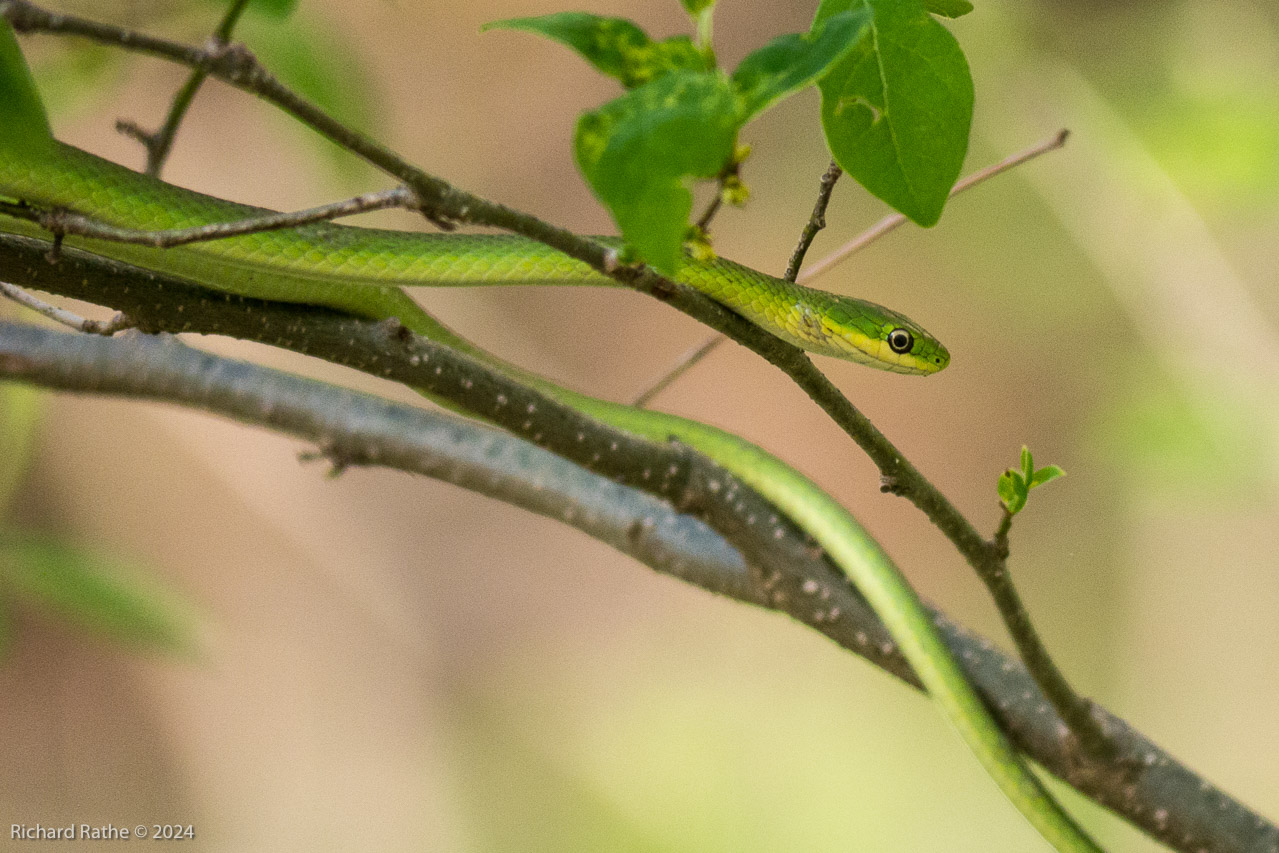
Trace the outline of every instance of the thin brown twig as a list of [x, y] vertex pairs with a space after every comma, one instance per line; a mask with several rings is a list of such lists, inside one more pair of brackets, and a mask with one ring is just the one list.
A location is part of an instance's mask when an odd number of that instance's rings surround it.
[[132, 327], [132, 322], [122, 313], [118, 313], [109, 321], [92, 320], [39, 299], [18, 286], [6, 282], [0, 281], [0, 295], [57, 323], [83, 333], [110, 336], [121, 330]]
[[688, 352], [679, 359], [674, 367], [667, 372], [661, 379], [635, 398], [633, 405], [639, 408], [644, 408], [649, 402], [677, 380], [685, 372], [700, 361], [721, 343], [728, 338], [724, 335], [717, 333], [698, 347]]
[[[208, 75], [203, 69], [195, 69], [182, 87], [176, 92], [168, 113], [160, 128], [153, 132], [144, 131], [136, 122], [122, 119], [116, 121], [116, 129], [139, 142], [145, 148], [147, 157], [145, 171], [148, 175], [159, 177], [173, 146], [177, 132], [194, 98]], [[249, 0], [234, 0], [211, 37], [212, 43], [221, 46], [229, 42], [235, 27], [248, 4]]]
[[819, 190], [810, 218], [802, 230], [801, 235], [789, 261], [783, 279], [792, 282], [796, 281], [808, 250], [818, 233], [826, 227], [825, 215], [835, 184], [844, 172], [833, 159], [820, 179]]
[[996, 532], [990, 541], [994, 550], [1005, 561], [1010, 555], [1010, 547], [1009, 536], [1014, 515], [1004, 506], [1002, 510], [1002, 516]]
[[723, 194], [722, 187], [717, 185], [716, 191], [713, 198], [695, 224], [696, 229], [703, 234], [708, 233], [712, 221], [722, 206], [723, 202]]
[[717, 185], [715, 194], [705, 210], [695, 223], [696, 231], [704, 237], [709, 234], [711, 223], [725, 202], [731, 198], [736, 198], [734, 204], [740, 206], [744, 201], [743, 186], [741, 180], [741, 168], [745, 158], [749, 153], [749, 147], [743, 147], [736, 151], [728, 166], [723, 169], [717, 177]]
[[[1051, 151], [1061, 148], [1069, 138], [1069, 130], [1063, 129], [1052, 136], [997, 163], [976, 172], [959, 181], [949, 193], [951, 198], [981, 183]], [[826, 257], [806, 271], [805, 280], [810, 280], [827, 272], [854, 254], [907, 222], [908, 218], [898, 212], [885, 217]]]
[[[837, 250], [801, 272], [800, 267], [812, 241], [825, 224], [825, 212], [834, 183], [842, 172], [833, 161], [821, 179], [817, 202], [788, 265], [785, 279], [804, 284], [825, 273], [855, 253], [908, 221], [904, 215], [897, 213], [888, 216]], [[1064, 129], [1048, 139], [961, 179], [950, 192], [951, 197], [1065, 144], [1069, 132]], [[655, 382], [637, 396], [633, 405], [643, 407], [722, 344], [726, 337], [716, 332], [683, 356]]]

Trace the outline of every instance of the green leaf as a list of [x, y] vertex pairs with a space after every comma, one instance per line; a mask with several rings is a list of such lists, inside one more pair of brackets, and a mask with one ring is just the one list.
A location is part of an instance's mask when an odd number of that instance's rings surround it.
[[346, 38], [311, 22], [295, 22], [282, 27], [257, 17], [242, 22], [244, 37], [264, 64], [285, 83], [339, 118], [358, 127], [368, 127], [373, 113], [369, 96], [369, 78], [364, 72], [365, 64]]
[[1065, 476], [1064, 470], [1055, 465], [1049, 465], [1036, 471], [1029, 482], [1029, 488], [1035, 488], [1057, 478]]
[[1024, 507], [1028, 491], [1024, 481], [1019, 473], [1011, 469], [1001, 474], [997, 482], [997, 491], [1001, 501], [1009, 513], [1015, 515]]
[[710, 68], [707, 58], [685, 35], [655, 42], [638, 26], [627, 19], [606, 17], [580, 12], [563, 12], [541, 16], [502, 20], [483, 25], [482, 31], [493, 29], [510, 29], [535, 33], [560, 42], [576, 51], [600, 72], [617, 79], [628, 89], [645, 84], [671, 71], [680, 70], [704, 71]]
[[997, 490], [1003, 504], [1010, 514], [1016, 514], [1023, 509], [1027, 501], [1030, 490], [1066, 474], [1059, 466], [1049, 465], [1035, 471], [1033, 455], [1027, 446], [1023, 446], [1020, 455], [1021, 471], [1010, 469], [1000, 475], [997, 485]]
[[782, 35], [748, 55], [735, 70], [731, 78], [741, 100], [742, 123], [783, 98], [818, 79], [856, 46], [858, 38], [870, 20], [869, 10], [862, 8], [837, 14], [814, 26], [810, 33]]
[[52, 612], [80, 626], [136, 647], [170, 652], [190, 650], [194, 645], [191, 619], [173, 595], [140, 578], [136, 569], [92, 551], [73, 547], [48, 539], [9, 534], [0, 534], [0, 590], [5, 597]]
[[15, 35], [7, 20], [0, 19], [0, 102], [3, 106], [3, 118], [0, 122], [0, 151], [29, 150], [34, 147], [43, 147], [52, 143], [52, 133], [42, 100]]
[[954, 37], [916, 0], [822, 0], [815, 24], [851, 9], [870, 8], [874, 18], [856, 47], [818, 82], [822, 95], [822, 120], [828, 146], [841, 167], [874, 194], [922, 226], [936, 224], [966, 154], [973, 104], [973, 85], [966, 61]]
[[973, 5], [967, 0], [924, 0], [924, 5], [929, 13], [949, 18], [957, 18], [967, 14], [973, 10]]
[[610, 211], [627, 243], [647, 262], [663, 273], [673, 274], [679, 261], [692, 201], [685, 179], [715, 177], [733, 155], [738, 127], [736, 95], [725, 77], [718, 73], [675, 71], [581, 116], [575, 132], [574, 151], [578, 166], [597, 197]]

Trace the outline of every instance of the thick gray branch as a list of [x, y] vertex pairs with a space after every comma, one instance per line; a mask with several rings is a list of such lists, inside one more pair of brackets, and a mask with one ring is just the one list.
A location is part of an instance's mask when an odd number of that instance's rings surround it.
[[753, 586], [741, 556], [703, 523], [642, 492], [626, 488], [500, 430], [435, 411], [410, 406], [246, 362], [211, 355], [186, 346], [171, 336], [127, 332], [113, 338], [59, 332], [0, 320], [0, 378], [19, 379], [48, 388], [176, 403], [288, 434], [315, 444], [335, 466], [375, 464], [432, 477], [521, 507], [571, 525], [662, 572], [734, 598], [750, 598]]

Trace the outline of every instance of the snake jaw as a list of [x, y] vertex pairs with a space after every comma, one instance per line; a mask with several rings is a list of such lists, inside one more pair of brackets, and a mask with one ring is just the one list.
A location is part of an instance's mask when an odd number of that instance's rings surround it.
[[[824, 324], [824, 346], [811, 349], [885, 371], [907, 375], [930, 375], [944, 369], [950, 361], [949, 353], [943, 345], [917, 325], [902, 316], [874, 330], [875, 334], [868, 334], [864, 329], [853, 323], [844, 322], [828, 316]], [[908, 352], [899, 353], [892, 348], [887, 339], [892, 332], [903, 328], [911, 333], [915, 343]]]
[[[729, 305], [783, 339], [808, 351], [844, 359], [889, 372], [912, 375], [927, 375], [940, 371], [948, 365], [950, 357], [945, 347], [930, 334], [904, 315], [863, 300], [777, 281], [770, 290], [777, 290], [783, 286], [802, 298], [787, 298], [781, 311], [761, 308], [754, 300], [734, 300]], [[900, 352], [903, 333], [909, 342], [909, 349]]]
[[[821, 305], [817, 296], [807, 301], [791, 303], [783, 316], [773, 318], [773, 331], [785, 340], [808, 351], [856, 362], [873, 368], [906, 375], [929, 375], [946, 367], [949, 362], [949, 353], [943, 345], [908, 318], [885, 309], [845, 297], [821, 294], [831, 300], [830, 304]], [[895, 352], [887, 340], [894, 330], [907, 330], [914, 340], [911, 349], [903, 353]]]

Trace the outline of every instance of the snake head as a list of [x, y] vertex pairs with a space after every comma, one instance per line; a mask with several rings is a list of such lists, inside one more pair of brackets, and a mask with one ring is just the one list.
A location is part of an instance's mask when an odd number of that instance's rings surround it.
[[901, 314], [871, 303], [847, 297], [832, 296], [821, 317], [823, 347], [819, 349], [810, 344], [809, 348], [879, 369], [905, 374], [928, 375], [944, 369], [950, 361], [950, 354], [944, 345], [915, 322]]

